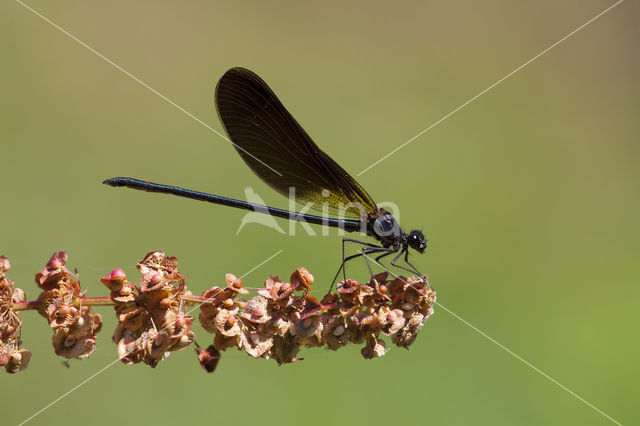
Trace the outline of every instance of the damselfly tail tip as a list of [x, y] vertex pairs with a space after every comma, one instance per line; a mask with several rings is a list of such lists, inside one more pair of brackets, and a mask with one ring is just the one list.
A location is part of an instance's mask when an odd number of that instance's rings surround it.
[[126, 185], [126, 178], [118, 177], [114, 177], [116, 178], [110, 178], [103, 181], [102, 183], [111, 186], [115, 187], [124, 186]]

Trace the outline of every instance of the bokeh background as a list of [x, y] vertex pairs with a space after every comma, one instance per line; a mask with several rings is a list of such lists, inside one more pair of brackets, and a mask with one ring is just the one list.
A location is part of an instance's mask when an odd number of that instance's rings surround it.
[[[213, 376], [201, 370], [191, 349], [176, 353], [157, 367], [113, 365], [32, 420], [29, 424], [203, 424], [378, 424], [605, 425], [611, 421], [518, 360], [446, 310], [453, 312], [623, 424], [638, 422], [640, 208], [638, 4], [627, 0], [357, 179], [377, 200], [398, 203], [404, 229], [423, 227], [431, 245], [424, 256], [414, 255], [415, 264], [429, 274], [440, 304], [410, 351], [394, 348], [382, 359], [363, 361], [356, 346], [333, 352], [306, 350], [303, 362], [282, 366], [237, 352], [226, 353]], [[287, 208], [287, 200], [270, 190], [246, 167], [231, 145], [13, 0], [0, 5], [2, 67], [0, 71], [0, 250], [14, 263], [10, 275], [32, 300], [39, 294], [32, 278], [55, 250], [66, 249], [90, 296], [108, 295], [99, 278], [118, 266], [136, 279], [135, 263], [148, 251], [158, 248], [178, 257], [191, 289], [196, 293], [221, 282], [226, 271], [241, 275], [279, 250], [284, 252], [246, 277], [247, 285], [260, 285], [270, 272], [285, 277], [302, 264], [315, 275], [321, 293], [338, 267], [340, 238], [332, 231], [329, 236], [285, 235], [251, 223], [235, 236], [244, 212], [171, 197], [106, 187], [100, 181], [111, 176], [132, 176], [243, 199], [247, 185], [272, 205]], [[216, 80], [232, 65], [252, 68], [266, 80], [319, 145], [354, 175], [614, 3], [607, 1], [548, 1], [320, 2], [111, 2], [30, 0], [28, 5], [217, 130], [223, 131], [212, 102]], [[110, 339], [115, 323], [112, 309], [102, 308], [104, 323], [95, 355], [66, 369], [52, 351], [49, 328], [35, 312], [24, 312], [24, 345], [34, 353], [29, 369], [14, 376], [2, 374], [1, 423], [18, 424], [113, 361], [117, 353]], [[352, 268], [353, 278], [366, 278], [364, 269]], [[206, 344], [210, 337], [198, 327], [198, 340]]]

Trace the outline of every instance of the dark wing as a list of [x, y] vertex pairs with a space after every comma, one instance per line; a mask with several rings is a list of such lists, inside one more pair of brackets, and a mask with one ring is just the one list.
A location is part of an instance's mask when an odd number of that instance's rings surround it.
[[[322, 204], [326, 203], [328, 212], [336, 214], [345, 209], [344, 216], [361, 217], [363, 213], [373, 212], [376, 208], [376, 204], [367, 193], [350, 175], [315, 144], [310, 137], [286, 109], [265, 82], [252, 71], [242, 68], [232, 68], [223, 75], [216, 88], [215, 98], [217, 110], [221, 120], [238, 153], [257, 176], [278, 192], [289, 197], [291, 187], [295, 190], [294, 200], [303, 203], [313, 203], [313, 208], [322, 211]], [[348, 203], [354, 203], [358, 208], [348, 208]]]

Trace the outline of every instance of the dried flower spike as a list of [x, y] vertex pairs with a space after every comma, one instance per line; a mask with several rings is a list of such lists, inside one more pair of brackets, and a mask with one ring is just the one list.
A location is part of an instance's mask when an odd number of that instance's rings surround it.
[[309, 293], [315, 278], [304, 268], [295, 269], [288, 284], [272, 274], [254, 297], [246, 298], [249, 292], [234, 274], [226, 274], [224, 287], [213, 286], [198, 297], [187, 290], [185, 277], [178, 271], [178, 260], [160, 251], [149, 252], [137, 265], [142, 277], [138, 284], [129, 282], [123, 270], [117, 268], [100, 280], [110, 291], [109, 298], [86, 298], [77, 276], [66, 268], [67, 254], [62, 250], [54, 254], [41, 272], [36, 275], [36, 281], [42, 291], [37, 301], [26, 302], [23, 290], [13, 288], [13, 283], [5, 275], [11, 264], [6, 258], [0, 256], [0, 363], [10, 374], [24, 369], [30, 360], [30, 352], [19, 348], [21, 321], [15, 311], [25, 309], [37, 309], [47, 320], [54, 332], [53, 345], [57, 354], [69, 359], [87, 357], [95, 350], [96, 334], [101, 329], [101, 316], [94, 313], [90, 305], [113, 304], [118, 321], [113, 337], [121, 361], [126, 364], [145, 363], [154, 367], [172, 351], [180, 350], [194, 343], [193, 318], [185, 312], [187, 307], [200, 304], [199, 319], [204, 329], [214, 335], [213, 342], [206, 350], [197, 346], [196, 351], [201, 367], [210, 372], [215, 369], [220, 357], [220, 352], [234, 347], [255, 358], [271, 358], [280, 364], [302, 360], [298, 354], [302, 348], [320, 347], [336, 350], [350, 343], [363, 345], [361, 355], [368, 359], [385, 355], [387, 346], [384, 336], [397, 346], [409, 348], [427, 319], [432, 315], [436, 295], [429, 285], [427, 276], [389, 279], [388, 273], [377, 274], [364, 284], [349, 279], [338, 283], [337, 292], [326, 294], [320, 301]]

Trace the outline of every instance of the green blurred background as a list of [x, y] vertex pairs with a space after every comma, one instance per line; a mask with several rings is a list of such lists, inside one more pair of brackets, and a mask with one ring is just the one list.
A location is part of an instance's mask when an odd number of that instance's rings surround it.
[[[638, 361], [640, 214], [638, 4], [626, 1], [357, 179], [378, 200], [398, 203], [404, 229], [423, 226], [430, 245], [425, 256], [414, 255], [415, 264], [430, 276], [441, 304], [409, 352], [395, 348], [381, 359], [363, 361], [356, 346], [336, 352], [306, 350], [303, 362], [279, 367], [272, 361], [254, 360], [239, 352], [226, 353], [214, 375], [204, 374], [190, 349], [175, 354], [155, 368], [114, 364], [35, 418], [29, 424], [199, 423], [253, 425], [287, 424], [604, 425], [611, 421], [542, 376], [445, 310], [449, 309], [623, 424], [638, 422]], [[228, 143], [19, 4], [9, 0], [0, 6], [2, 61], [0, 84], [0, 172], [2, 200], [0, 250], [14, 263], [10, 275], [32, 300], [38, 294], [32, 278], [55, 250], [66, 249], [90, 296], [108, 295], [98, 278], [119, 266], [137, 280], [136, 262], [154, 248], [176, 256], [195, 294], [222, 281], [225, 272], [243, 274], [282, 248], [284, 252], [245, 278], [247, 285], [259, 285], [270, 272], [286, 277], [302, 264], [316, 276], [316, 287], [324, 290], [338, 265], [340, 236], [284, 235], [251, 223], [235, 237], [243, 212], [160, 195], [106, 187], [100, 181], [111, 176], [132, 176], [243, 199], [249, 185], [269, 204], [287, 208], [288, 202], [255, 177]], [[261, 74], [318, 144], [354, 175], [614, 3], [605, 1], [475, 2], [320, 2], [115, 2], [31, 0], [30, 6], [217, 130], [222, 130], [212, 103], [217, 79], [231, 66], [245, 66]], [[1, 423], [17, 424], [112, 362], [117, 354], [110, 338], [116, 321], [111, 308], [101, 308], [104, 324], [94, 356], [65, 368], [51, 349], [49, 328], [33, 311], [24, 313], [24, 345], [34, 353], [29, 369], [14, 376], [2, 374]], [[366, 279], [364, 269], [353, 268], [349, 275]], [[198, 327], [198, 340], [206, 344], [210, 337]]]

